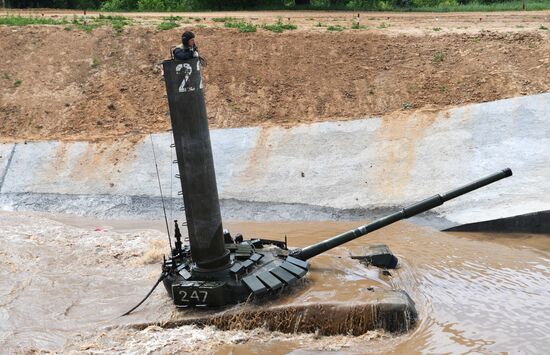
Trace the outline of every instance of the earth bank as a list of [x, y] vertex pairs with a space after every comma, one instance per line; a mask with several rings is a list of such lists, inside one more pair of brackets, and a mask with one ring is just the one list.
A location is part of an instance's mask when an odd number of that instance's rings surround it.
[[[216, 128], [268, 125], [291, 126], [301, 122], [344, 120], [378, 115], [397, 117], [416, 109], [430, 111], [452, 106], [544, 92], [550, 87], [550, 35], [543, 31], [458, 33], [422, 36], [373, 31], [341, 32], [296, 31], [277, 34], [267, 32], [245, 33], [219, 28], [192, 28], [197, 34], [197, 41], [209, 64], [205, 71], [206, 95], [210, 126]], [[0, 81], [0, 139], [4, 142], [41, 139], [97, 140], [169, 129], [164, 85], [158, 64], [169, 55], [169, 47], [178, 42], [182, 28], [160, 32], [149, 26], [126, 27], [121, 34], [109, 28], [98, 28], [89, 33], [55, 26], [45, 27], [28, 26], [19, 28], [0, 27], [0, 58], [2, 77]]]

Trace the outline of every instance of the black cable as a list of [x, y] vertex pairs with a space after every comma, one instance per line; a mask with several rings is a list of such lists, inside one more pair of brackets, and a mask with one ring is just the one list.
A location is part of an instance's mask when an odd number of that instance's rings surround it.
[[167, 216], [165, 206], [163, 194], [160, 179], [158, 167], [157, 162], [152, 135], [150, 133], [150, 137], [152, 149], [155, 165], [158, 183], [160, 192], [164, 216], [169, 243], [170, 250], [172, 249], [171, 238], [168, 224], [167, 220]]
[[129, 315], [132, 312], [140, 306], [153, 292], [163, 279], [167, 277], [169, 275], [168, 274], [163, 272], [152, 288], [147, 294], [138, 304], [128, 311], [122, 315], [121, 316], [121, 317]]

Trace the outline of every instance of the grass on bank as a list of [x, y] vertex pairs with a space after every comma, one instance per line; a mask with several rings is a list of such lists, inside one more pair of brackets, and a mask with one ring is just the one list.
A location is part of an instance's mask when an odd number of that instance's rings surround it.
[[339, 32], [344, 30], [345, 28], [345, 27], [338, 25], [330, 25], [332, 26], [328, 26], [327, 29], [328, 31], [332, 31]]
[[171, 16], [163, 17], [163, 19], [164, 21], [169, 22], [176, 22], [182, 20], [182, 18], [183, 17], [179, 16], [169, 15]]
[[351, 29], [356, 30], [367, 30], [368, 28], [368, 26], [362, 25], [357, 21], [353, 21], [351, 27]]
[[41, 17], [33, 17], [11, 16], [4, 16], [0, 18], [0, 25], [15, 26], [40, 25], [65, 25], [70, 23], [65, 19], [66, 18], [59, 20], [51, 18]]
[[157, 27], [157, 29], [161, 31], [168, 30], [179, 27], [179, 24], [175, 22], [161, 22]]
[[213, 20], [211, 21], [216, 22], [223, 22], [221, 23], [230, 22], [235, 22], [236, 20], [236, 18], [232, 17], [215, 17], [211, 19]]
[[436, 64], [439, 63], [443, 62], [443, 61], [445, 57], [443, 52], [438, 51], [436, 52], [435, 52], [432, 58], [432, 63]]
[[131, 24], [132, 20], [123, 16], [109, 15], [105, 15], [99, 14], [98, 18], [91, 18], [91, 22], [98, 25], [98, 27], [104, 25], [111, 25], [113, 29], [119, 32], [126, 26]]
[[237, 22], [226, 22], [224, 23], [224, 27], [229, 28], [235, 28], [239, 30], [239, 32], [245, 33], [252, 32], [256, 32], [257, 28], [257, 26], [253, 24], [248, 22], [239, 21]]
[[297, 29], [297, 26], [292, 24], [284, 24], [281, 19], [280, 17], [277, 22], [274, 24], [265, 24], [261, 26], [263, 29], [277, 33], [281, 33], [286, 30], [293, 30]]
[[4, 16], [0, 17], [0, 25], [15, 26], [40, 25], [66, 25], [65, 30], [72, 30], [73, 27], [84, 31], [89, 32], [96, 28], [103, 26], [112, 26], [113, 29], [119, 32], [126, 26], [131, 24], [132, 20], [123, 16], [109, 15], [103, 15], [101, 14], [97, 17], [87, 17], [74, 15], [70, 22], [66, 17], [60, 19], [44, 17]]

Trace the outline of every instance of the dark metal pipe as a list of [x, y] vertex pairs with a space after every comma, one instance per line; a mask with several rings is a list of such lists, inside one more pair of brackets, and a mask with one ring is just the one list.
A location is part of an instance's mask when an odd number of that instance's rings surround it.
[[203, 85], [200, 72], [200, 63], [198, 57], [186, 61], [174, 60], [163, 61], [163, 66], [175, 146], [186, 215], [192, 259], [198, 267], [205, 269], [217, 269], [230, 263], [229, 251], [225, 248], [220, 208], [205, 104], [203, 90]]
[[512, 175], [512, 170], [508, 168], [496, 173], [461, 187], [450, 191], [441, 195], [435, 195], [420, 202], [409, 206], [399, 211], [379, 219], [371, 223], [346, 232], [300, 250], [293, 253], [293, 256], [303, 260], [306, 260], [369, 233], [389, 225], [403, 219], [411, 217], [441, 205], [447, 201]]

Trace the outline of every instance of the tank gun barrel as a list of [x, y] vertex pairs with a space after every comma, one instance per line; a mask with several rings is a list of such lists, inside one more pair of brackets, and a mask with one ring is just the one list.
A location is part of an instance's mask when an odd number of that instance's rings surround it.
[[295, 252], [293, 256], [303, 260], [307, 260], [324, 252], [391, 224], [403, 219], [411, 217], [441, 205], [445, 202], [452, 199], [480, 188], [512, 175], [511, 169], [507, 168], [503, 170], [458, 188], [442, 194], [438, 194], [404, 208], [399, 211], [379, 219], [369, 224], [367, 224], [333, 237]]

